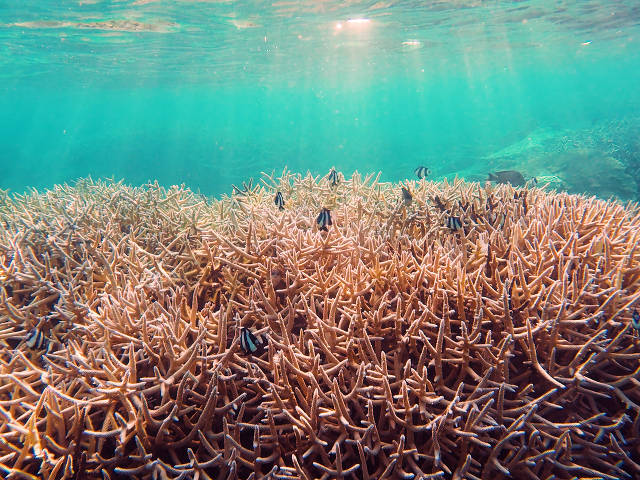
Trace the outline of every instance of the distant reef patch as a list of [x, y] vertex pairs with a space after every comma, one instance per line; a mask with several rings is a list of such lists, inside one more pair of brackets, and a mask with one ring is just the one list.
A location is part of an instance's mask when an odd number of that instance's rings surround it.
[[[519, 170], [531, 177], [535, 177], [554, 188], [572, 193], [590, 194], [605, 198], [614, 196], [622, 200], [640, 200], [640, 118], [627, 118], [621, 120], [600, 122], [589, 128], [569, 130], [565, 129], [538, 128], [532, 131], [523, 138], [483, 158], [484, 166], [490, 170], [511, 169]], [[553, 179], [549, 182], [543, 181]]]

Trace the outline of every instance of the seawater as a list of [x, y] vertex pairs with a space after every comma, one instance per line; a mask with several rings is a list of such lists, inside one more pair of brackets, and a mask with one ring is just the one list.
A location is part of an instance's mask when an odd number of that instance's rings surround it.
[[427, 165], [434, 180], [458, 176], [477, 181], [495, 169], [518, 169], [528, 177], [556, 178], [570, 190], [636, 200], [640, 178], [640, 3], [634, 0], [547, 1], [313, 1], [309, 0], [259, 1], [44, 1], [30, 0], [0, 3], [0, 188], [20, 192], [31, 187], [41, 189], [87, 176], [121, 178], [134, 185], [157, 179], [163, 185], [182, 184], [208, 195], [230, 194], [231, 186], [272, 171], [290, 170], [324, 176], [332, 165], [344, 173], [382, 171], [382, 180], [395, 181], [412, 177], [415, 166]]

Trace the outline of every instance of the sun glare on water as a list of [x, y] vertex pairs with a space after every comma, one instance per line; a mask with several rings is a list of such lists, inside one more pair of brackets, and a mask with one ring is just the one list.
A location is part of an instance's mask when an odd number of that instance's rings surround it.
[[364, 18], [352, 18], [345, 21], [340, 21], [336, 22], [334, 28], [337, 30], [341, 30], [346, 27], [350, 29], [360, 29], [364, 28], [368, 26], [372, 23], [370, 19]]
[[347, 20], [347, 24], [356, 25], [362, 25], [370, 23], [370, 19], [362, 18], [353, 18], [355, 19], [351, 19]]

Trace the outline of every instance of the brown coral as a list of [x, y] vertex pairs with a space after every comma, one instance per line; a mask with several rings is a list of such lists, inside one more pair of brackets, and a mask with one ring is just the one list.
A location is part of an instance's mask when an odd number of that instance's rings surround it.
[[[8, 478], [410, 478], [571, 478], [577, 475], [612, 479], [640, 474], [640, 342], [630, 323], [631, 310], [640, 300], [640, 213], [637, 207], [563, 194], [461, 183], [411, 183], [412, 207], [401, 203], [400, 187], [357, 175], [333, 188], [327, 181], [285, 173], [279, 180], [264, 176], [263, 187], [211, 203], [183, 188], [165, 189], [153, 184], [140, 188], [88, 180], [47, 192], [2, 198], [0, 241], [0, 468]], [[269, 338], [267, 351], [261, 356], [244, 355], [238, 343], [241, 325]], [[23, 340], [38, 328], [51, 343], [47, 352], [30, 349]], [[321, 207], [332, 208], [333, 223], [328, 233], [319, 232], [314, 220]], [[447, 215], [460, 216], [465, 227], [456, 233], [445, 228]], [[285, 195], [287, 211], [279, 212], [272, 203], [276, 189]]]

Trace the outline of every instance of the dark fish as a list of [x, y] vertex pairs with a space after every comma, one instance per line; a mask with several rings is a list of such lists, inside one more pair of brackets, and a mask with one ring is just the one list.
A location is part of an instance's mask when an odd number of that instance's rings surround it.
[[407, 206], [411, 205], [412, 201], [412, 195], [409, 189], [403, 186], [402, 187], [402, 195], [403, 201]]
[[640, 314], [637, 309], [634, 309], [632, 313], [632, 325], [636, 330], [640, 331]]
[[279, 190], [276, 194], [274, 201], [276, 206], [280, 209], [278, 210], [284, 210], [284, 200], [281, 192]]
[[441, 211], [446, 211], [446, 207], [443, 203], [438, 196], [435, 196], [433, 200], [436, 207]]
[[240, 337], [240, 344], [242, 351], [246, 354], [253, 354], [257, 352], [261, 352], [264, 348], [266, 343], [266, 339], [264, 336], [260, 339], [255, 336], [247, 327], [242, 327]]
[[339, 182], [338, 173], [335, 169], [336, 168], [332, 167], [328, 175], [328, 177], [330, 181], [332, 186], [336, 186]]
[[47, 348], [48, 342], [42, 331], [38, 328], [33, 328], [27, 335], [25, 339], [25, 343], [29, 348], [37, 350], [42, 350]]
[[447, 220], [447, 227], [453, 231], [456, 231], [462, 228], [462, 223], [459, 217], [453, 216], [449, 216]]
[[429, 168], [424, 166], [418, 166], [414, 171], [414, 172], [419, 179], [423, 179], [429, 175], [431, 174], [431, 172]]
[[321, 231], [328, 231], [327, 225], [332, 225], [332, 221], [331, 217], [330, 210], [326, 208], [323, 208], [317, 218], [316, 221]]
[[506, 184], [508, 183], [516, 187], [520, 186], [524, 186], [526, 182], [523, 176], [520, 172], [512, 170], [508, 170], [488, 174], [488, 181], [494, 181], [500, 184]]

